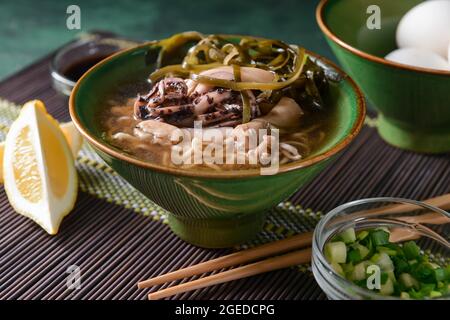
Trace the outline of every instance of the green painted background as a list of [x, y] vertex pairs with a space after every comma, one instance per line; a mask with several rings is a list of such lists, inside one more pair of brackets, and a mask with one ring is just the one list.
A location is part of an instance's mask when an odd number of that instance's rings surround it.
[[[292, 43], [297, 43], [329, 58], [334, 58], [315, 21], [315, 10], [318, 0], [284, 0], [273, 1], [263, 0], [259, 1], [231, 0], [220, 1], [216, 0], [136, 0], [120, 1], [80, 0], [0, 0], [0, 79], [19, 70], [54, 49], [73, 38], [81, 32], [87, 32], [94, 29], [109, 30], [125, 36], [137, 39], [155, 39], [168, 36], [174, 33], [189, 30], [196, 30], [206, 33], [225, 33], [248, 34], [280, 39]], [[66, 7], [71, 4], [78, 4], [81, 9], [81, 30], [67, 30], [66, 25]]]

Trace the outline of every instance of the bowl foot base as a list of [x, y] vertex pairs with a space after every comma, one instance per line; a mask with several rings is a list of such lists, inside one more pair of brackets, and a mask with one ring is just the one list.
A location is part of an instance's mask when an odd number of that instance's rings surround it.
[[169, 225], [172, 231], [183, 240], [197, 246], [207, 248], [222, 248], [231, 247], [245, 242], [255, 237], [262, 229], [266, 217], [266, 213], [258, 212], [256, 213], [238, 215], [234, 214], [232, 219], [228, 218], [224, 219], [219, 218], [203, 219], [184, 218], [170, 213], [168, 217]]
[[434, 132], [422, 131], [418, 129], [410, 129], [399, 127], [381, 115], [378, 117], [378, 131], [381, 137], [388, 143], [396, 147], [407, 150], [424, 153], [444, 153], [450, 151], [450, 131], [444, 132]]

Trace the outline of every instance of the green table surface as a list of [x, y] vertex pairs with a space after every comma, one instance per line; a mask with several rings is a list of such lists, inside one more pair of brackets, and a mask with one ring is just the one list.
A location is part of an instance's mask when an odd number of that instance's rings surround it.
[[[93, 30], [108, 30], [127, 37], [144, 40], [159, 39], [185, 30], [195, 30], [205, 33], [224, 33], [247, 34], [279, 39], [300, 45], [334, 60], [333, 56], [315, 20], [315, 10], [318, 0], [280, 0], [276, 1], [262, 0], [258, 1], [236, 0], [195, 0], [191, 1], [173, 0], [138, 0], [116, 1], [84, 0], [71, 1], [43, 0], [18, 0], [8, 1], [0, 0], [0, 79], [4, 78], [74, 38], [81, 33]], [[66, 26], [67, 8], [70, 4], [77, 4], [81, 10], [81, 30], [68, 30]]]

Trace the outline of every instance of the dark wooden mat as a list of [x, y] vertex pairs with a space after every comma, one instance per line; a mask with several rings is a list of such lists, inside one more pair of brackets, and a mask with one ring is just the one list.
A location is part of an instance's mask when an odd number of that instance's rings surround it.
[[[49, 236], [31, 221], [17, 214], [10, 206], [4, 192], [0, 189], [0, 299], [145, 299], [149, 290], [137, 290], [136, 281], [225, 254], [228, 250], [208, 250], [194, 247], [182, 241], [172, 234], [166, 225], [140, 215], [135, 212], [80, 192], [75, 210], [65, 219], [57, 236]], [[450, 155], [432, 156], [410, 153], [390, 147], [380, 139], [374, 128], [365, 126], [358, 138], [340, 157], [312, 182], [298, 191], [291, 199], [293, 203], [325, 212], [349, 200], [378, 196], [394, 196], [421, 199], [450, 192]], [[310, 272], [301, 272], [294, 268], [269, 273], [175, 296], [171, 299], [326, 299]], [[52, 89], [49, 71], [51, 54], [0, 83], [0, 97], [19, 104], [31, 99], [42, 99], [53, 116], [62, 121], [69, 120], [67, 100]], [[67, 289], [67, 268], [71, 265], [79, 265], [82, 274], [80, 290]]]

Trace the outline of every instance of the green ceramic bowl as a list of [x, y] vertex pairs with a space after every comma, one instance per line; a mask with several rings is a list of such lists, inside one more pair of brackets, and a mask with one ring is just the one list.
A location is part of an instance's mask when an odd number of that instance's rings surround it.
[[[384, 0], [322, 0], [317, 9], [316, 16], [319, 25], [333, 51], [344, 68], [361, 88], [370, 102], [379, 112], [378, 131], [382, 138], [389, 143], [401, 148], [419, 152], [432, 153], [441, 153], [450, 151], [450, 72], [409, 66], [385, 60], [384, 56], [396, 48], [395, 37], [396, 28], [402, 16], [410, 9], [423, 0], [388, 1]], [[366, 24], [369, 15], [366, 9], [371, 5], [378, 5], [381, 13], [381, 29], [368, 30]]]
[[147, 53], [152, 44], [144, 44], [116, 54], [99, 63], [87, 72], [79, 81], [72, 92], [70, 99], [70, 113], [74, 123], [83, 135], [105, 162], [137, 189], [154, 202], [170, 212], [168, 219], [171, 229], [180, 237], [190, 243], [204, 247], [229, 247], [251, 239], [260, 231], [264, 223], [267, 210], [284, 200], [321, 171], [337, 153], [346, 147], [355, 137], [363, 125], [365, 113], [364, 99], [354, 82], [333, 64], [324, 59], [320, 62], [341, 79], [335, 84], [331, 85], [325, 97], [327, 103], [334, 106], [336, 111], [336, 126], [326, 144], [312, 156], [304, 160], [280, 166], [279, 174], [261, 176], [259, 170], [251, 170], [227, 172], [199, 171], [165, 167], [152, 163], [142, 161], [108, 144], [102, 137], [102, 133], [96, 116], [104, 106], [103, 101], [112, 88], [120, 88], [119, 84], [129, 79], [145, 79], [151, 73], [153, 66]]

